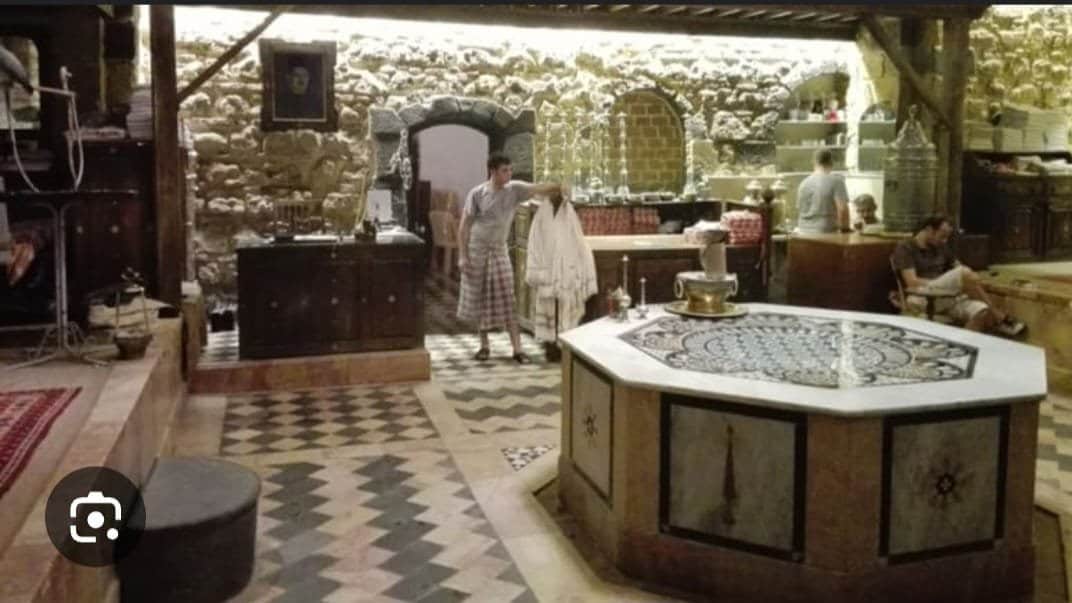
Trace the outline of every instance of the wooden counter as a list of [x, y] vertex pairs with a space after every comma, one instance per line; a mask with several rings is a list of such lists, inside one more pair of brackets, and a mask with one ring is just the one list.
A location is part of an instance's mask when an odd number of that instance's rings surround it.
[[789, 304], [834, 309], [879, 312], [894, 311], [888, 299], [889, 292], [897, 289], [889, 259], [899, 239], [852, 234], [824, 234], [790, 235], [788, 243], [788, 269], [787, 300]]
[[321, 354], [410, 349], [423, 347], [424, 327], [423, 275], [426, 261], [424, 241], [409, 233], [379, 235], [375, 243], [350, 240], [336, 242], [250, 243], [238, 247], [239, 323], [240, 358], [274, 358]]
[[[629, 257], [628, 291], [636, 304], [640, 301], [640, 277], [646, 278], [646, 302], [652, 304], [674, 301], [673, 283], [678, 272], [703, 270], [699, 260], [699, 247], [686, 243], [682, 234], [663, 235], [595, 236], [585, 237], [595, 257], [599, 293], [588, 301], [585, 320], [591, 320], [607, 314], [607, 293], [621, 284], [621, 261], [623, 254]], [[759, 266], [761, 251], [760, 245], [748, 246], [727, 246], [727, 271], [738, 275], [739, 291], [735, 299], [741, 301], [764, 301], [766, 292]]]

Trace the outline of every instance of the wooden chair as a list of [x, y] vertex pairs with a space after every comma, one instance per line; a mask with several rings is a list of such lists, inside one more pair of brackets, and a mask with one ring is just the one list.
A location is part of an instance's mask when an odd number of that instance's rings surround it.
[[442, 249], [443, 263], [443, 271], [449, 274], [453, 271], [456, 259], [458, 231], [458, 225], [452, 215], [446, 211], [432, 211], [428, 214], [432, 234], [433, 248], [430, 257], [430, 266], [435, 269], [436, 258]]
[[[946, 316], [937, 313], [937, 301], [946, 298], [955, 299], [959, 295], [955, 292], [940, 292], [907, 287], [903, 284], [900, 272], [895, 265], [892, 256], [889, 263], [897, 286], [897, 291], [891, 292], [890, 297], [891, 304], [895, 307], [904, 315], [919, 317], [924, 317], [928, 320], [945, 323], [952, 323], [951, 319]], [[920, 296], [926, 301], [922, 305], [917, 302], [910, 301], [910, 296]]]

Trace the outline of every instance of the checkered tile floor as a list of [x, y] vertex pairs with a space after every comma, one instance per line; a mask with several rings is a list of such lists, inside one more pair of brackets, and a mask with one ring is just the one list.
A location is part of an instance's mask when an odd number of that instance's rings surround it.
[[1068, 501], [1072, 499], [1072, 483], [1072, 398], [1052, 395], [1040, 407], [1036, 483], [1047, 485], [1063, 493]]
[[465, 600], [528, 603], [536, 600], [445, 449], [430, 449], [397, 454], [270, 465], [258, 468], [263, 481], [258, 528], [258, 551], [254, 581], [235, 601], [311, 602], [394, 601], [444, 602]]
[[508, 447], [501, 450], [504, 456], [514, 470], [519, 471], [531, 463], [545, 454], [555, 449], [556, 445], [538, 445], [540, 446], [518, 447]]
[[436, 436], [436, 432], [412, 390], [405, 386], [378, 386], [274, 393], [230, 397], [225, 418], [221, 453], [227, 455], [246, 455], [377, 443], [405, 440], [421, 440]]

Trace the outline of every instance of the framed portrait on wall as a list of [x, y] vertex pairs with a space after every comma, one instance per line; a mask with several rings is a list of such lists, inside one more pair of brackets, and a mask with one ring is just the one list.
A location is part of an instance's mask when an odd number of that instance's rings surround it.
[[274, 131], [299, 128], [326, 131], [337, 131], [337, 114], [334, 104], [334, 70], [336, 58], [336, 42], [292, 43], [278, 40], [262, 39], [259, 43], [262, 72], [262, 91], [261, 125], [262, 131]]

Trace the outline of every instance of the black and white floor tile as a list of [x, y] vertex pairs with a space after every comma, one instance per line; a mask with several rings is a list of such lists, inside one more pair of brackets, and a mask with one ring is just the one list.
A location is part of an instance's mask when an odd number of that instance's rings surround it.
[[514, 470], [519, 471], [547, 453], [556, 449], [556, 446], [552, 444], [546, 445], [501, 448], [501, 452]]
[[423, 440], [438, 435], [410, 386], [387, 385], [334, 389], [279, 392], [229, 396], [220, 451], [225, 455], [248, 455], [413, 440]]
[[413, 452], [313, 462], [292, 462], [258, 468], [262, 476], [258, 555], [254, 581], [237, 601], [303, 602], [388, 601], [495, 601], [523, 603], [537, 601], [446, 450], [432, 448]]
[[1069, 501], [1072, 497], [1072, 479], [1072, 398], [1051, 395], [1040, 407], [1036, 483], [1050, 487], [1062, 493]]
[[560, 375], [556, 372], [502, 378], [490, 378], [442, 383], [442, 391], [455, 412], [472, 434], [492, 433], [504, 431], [517, 431], [543, 428], [558, 429], [560, 422], [561, 402], [559, 389]]

